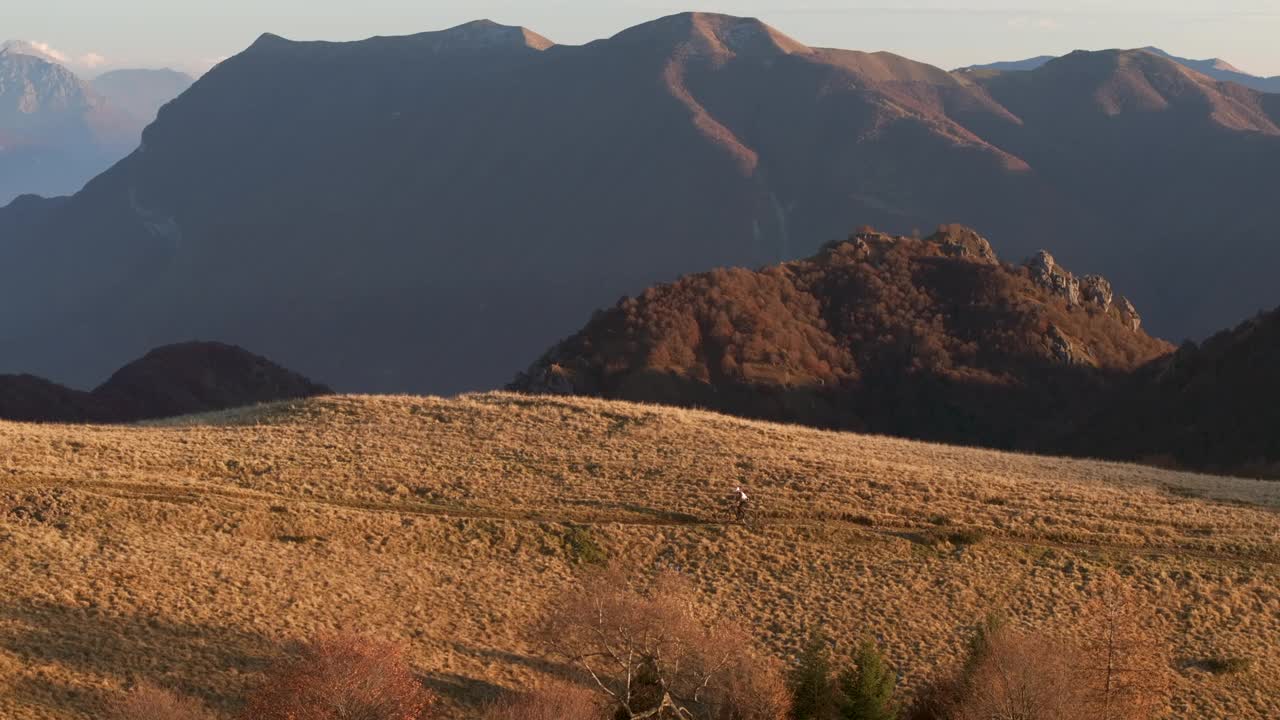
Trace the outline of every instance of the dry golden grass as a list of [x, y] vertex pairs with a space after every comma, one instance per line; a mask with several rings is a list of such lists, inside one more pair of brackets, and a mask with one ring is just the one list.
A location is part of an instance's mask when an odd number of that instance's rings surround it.
[[[1171, 717], [1268, 718], [1280, 713], [1280, 484], [1175, 473], [1128, 465], [1034, 457], [773, 425], [696, 412], [601, 401], [490, 394], [459, 398], [330, 397], [132, 427], [0, 425], [0, 718], [92, 718], [122, 688], [141, 681], [192, 695], [229, 716], [283, 641], [350, 630], [406, 643], [416, 670], [465, 718], [501, 687], [528, 687], [561, 674], [526, 634], [550, 598], [573, 581], [584, 537], [624, 563], [677, 568], [691, 576], [705, 605], [736, 615], [778, 654], [794, 654], [812, 626], [849, 639], [875, 632], [910, 691], [962, 654], [967, 628], [989, 611], [1002, 611], [1024, 627], [1068, 627], [1088, 600], [1091, 579], [1110, 567], [1129, 577], [1166, 625], [1177, 674]], [[764, 522], [755, 530], [717, 523], [718, 501], [738, 481], [752, 492]], [[1200, 663], [1213, 657], [1249, 660], [1243, 672], [1215, 675]]]

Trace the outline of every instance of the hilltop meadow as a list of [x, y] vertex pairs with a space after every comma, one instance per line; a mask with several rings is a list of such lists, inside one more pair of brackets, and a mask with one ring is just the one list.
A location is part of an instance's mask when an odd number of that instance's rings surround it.
[[[94, 718], [128, 687], [145, 682], [197, 699], [228, 719], [289, 642], [344, 631], [401, 643], [414, 673], [436, 694], [447, 717], [468, 718], [493, 697], [569, 675], [534, 633], [550, 602], [594, 568], [610, 564], [640, 574], [668, 568], [687, 579], [695, 604], [747, 630], [772, 657], [791, 663], [815, 628], [839, 640], [875, 637], [907, 698], [964, 657], [971, 630], [995, 612], [1020, 629], [1071, 633], [1104, 574], [1122, 577], [1148, 610], [1147, 624], [1167, 648], [1172, 683], [1162, 714], [1180, 718], [1268, 718], [1280, 713], [1280, 484], [1167, 471], [1118, 463], [1048, 458], [770, 424], [695, 411], [590, 399], [537, 398], [497, 393], [455, 398], [333, 396], [135, 425], [43, 425], [0, 422], [0, 716], [16, 720]], [[757, 518], [750, 527], [724, 522], [722, 499], [739, 482], [752, 494]]]

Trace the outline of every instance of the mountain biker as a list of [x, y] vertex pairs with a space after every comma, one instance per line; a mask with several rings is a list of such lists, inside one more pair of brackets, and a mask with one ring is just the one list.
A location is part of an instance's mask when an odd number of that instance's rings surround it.
[[735, 515], [738, 522], [742, 522], [746, 513], [748, 505], [748, 496], [740, 486], [735, 486], [730, 495], [730, 501], [735, 503]]

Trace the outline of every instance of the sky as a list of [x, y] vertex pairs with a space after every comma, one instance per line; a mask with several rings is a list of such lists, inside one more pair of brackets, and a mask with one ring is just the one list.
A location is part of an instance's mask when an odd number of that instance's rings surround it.
[[609, 36], [629, 26], [676, 12], [699, 10], [757, 17], [808, 45], [865, 50], [886, 50], [946, 68], [1084, 49], [1127, 48], [1155, 45], [1181, 57], [1222, 57], [1248, 73], [1280, 76], [1280, 0], [766, 0], [746, 0], [677, 4], [664, 0], [217, 0], [9, 0], [3, 14], [0, 38], [40, 41], [83, 70], [98, 71], [112, 67], [171, 67], [198, 72], [248, 46], [261, 33], [270, 32], [294, 39], [346, 40], [440, 29], [478, 18], [525, 26], [560, 43], [577, 44]]

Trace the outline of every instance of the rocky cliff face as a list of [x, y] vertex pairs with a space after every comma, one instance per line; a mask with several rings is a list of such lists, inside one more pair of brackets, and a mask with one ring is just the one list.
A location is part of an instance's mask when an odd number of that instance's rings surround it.
[[1088, 275], [1078, 279], [1070, 272], [1058, 265], [1049, 251], [1041, 250], [1026, 264], [1033, 280], [1043, 288], [1064, 301], [1071, 307], [1080, 306], [1093, 309], [1109, 315], [1114, 307], [1121, 322], [1135, 333], [1141, 328], [1141, 318], [1133, 304], [1128, 298], [1121, 296], [1120, 301], [1113, 306], [1114, 292], [1111, 283], [1104, 277], [1097, 275]]

